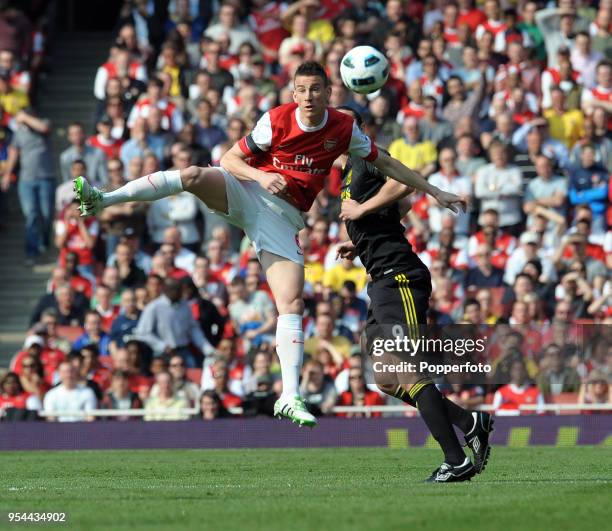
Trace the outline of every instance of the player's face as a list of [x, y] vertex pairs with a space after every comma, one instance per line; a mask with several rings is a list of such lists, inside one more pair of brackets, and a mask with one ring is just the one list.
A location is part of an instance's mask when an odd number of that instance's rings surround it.
[[293, 93], [294, 102], [298, 104], [301, 119], [305, 124], [310, 126], [319, 124], [322, 120], [331, 94], [331, 87], [326, 87], [323, 80], [320, 76], [297, 76], [294, 83], [295, 87]]

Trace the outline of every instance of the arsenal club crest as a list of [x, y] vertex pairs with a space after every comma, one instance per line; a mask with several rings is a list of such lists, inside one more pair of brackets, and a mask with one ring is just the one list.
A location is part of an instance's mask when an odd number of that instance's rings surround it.
[[323, 146], [326, 151], [332, 151], [337, 145], [337, 140], [335, 139], [328, 139], [324, 140]]

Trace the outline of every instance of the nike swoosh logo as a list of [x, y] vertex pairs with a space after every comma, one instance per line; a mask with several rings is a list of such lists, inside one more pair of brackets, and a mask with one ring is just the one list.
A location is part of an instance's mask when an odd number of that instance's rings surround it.
[[147, 175], [147, 177], [148, 181], [154, 189], [156, 192], [158, 189], [152, 181], [151, 178], [151, 174]]
[[292, 339], [292, 343], [295, 344], [304, 344], [304, 341], [300, 341], [295, 339]]

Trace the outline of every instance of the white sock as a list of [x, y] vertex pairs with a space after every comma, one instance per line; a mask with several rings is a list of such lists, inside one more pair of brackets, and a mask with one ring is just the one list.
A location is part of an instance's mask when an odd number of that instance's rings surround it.
[[149, 175], [131, 181], [114, 191], [103, 193], [103, 208], [111, 205], [133, 201], [153, 201], [165, 197], [177, 194], [183, 191], [182, 181], [180, 175], [180, 170], [175, 170], [171, 171], [159, 171]]
[[281, 367], [283, 389], [282, 394], [282, 398], [287, 399], [292, 398], [299, 394], [299, 378], [303, 360], [304, 342], [304, 335], [302, 327], [302, 316], [297, 314], [285, 314], [278, 317], [276, 334], [277, 352]]

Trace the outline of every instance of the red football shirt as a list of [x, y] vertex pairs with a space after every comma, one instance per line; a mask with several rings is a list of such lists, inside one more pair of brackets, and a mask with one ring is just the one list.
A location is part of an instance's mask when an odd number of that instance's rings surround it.
[[279, 173], [286, 179], [288, 192], [301, 211], [308, 211], [317, 195], [322, 190], [326, 176], [330, 173], [334, 161], [342, 154], [348, 152], [369, 161], [375, 160], [379, 156], [375, 143], [359, 129], [351, 116], [331, 108], [326, 109], [323, 120], [319, 125], [310, 127], [302, 123], [299, 117], [299, 110], [296, 103], [289, 103], [275, 108], [263, 115], [257, 123], [251, 134], [241, 139], [239, 145], [241, 149], [249, 158], [249, 164], [262, 171]]

